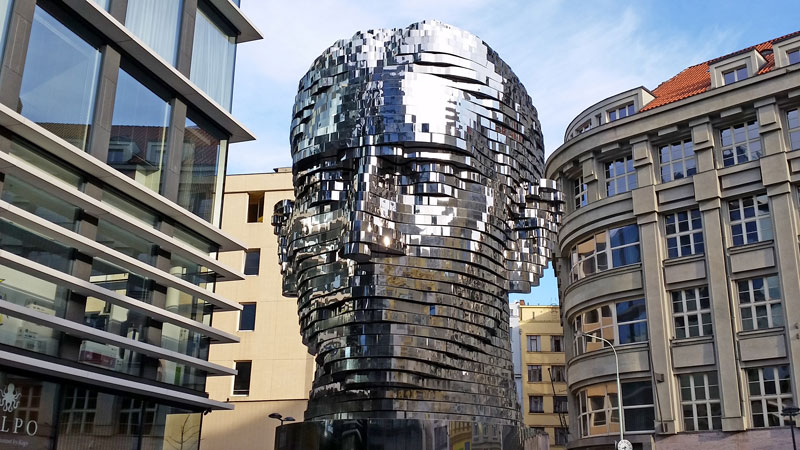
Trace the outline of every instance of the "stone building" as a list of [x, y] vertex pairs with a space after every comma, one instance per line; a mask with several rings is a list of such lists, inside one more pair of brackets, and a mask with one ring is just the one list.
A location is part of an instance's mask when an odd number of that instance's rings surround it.
[[558, 180], [570, 199], [559, 238], [560, 257], [556, 266], [566, 338], [571, 440], [569, 448], [606, 448], [619, 438], [614, 353], [598, 336], [613, 343], [619, 355], [625, 435], [638, 448], [678, 449], [698, 446], [790, 448], [790, 434], [780, 410], [796, 402], [800, 375], [800, 253], [798, 249], [798, 189], [800, 170], [800, 32], [780, 37], [688, 68], [652, 90], [640, 86], [594, 104], [575, 118], [566, 131], [564, 144], [548, 158], [546, 177]]

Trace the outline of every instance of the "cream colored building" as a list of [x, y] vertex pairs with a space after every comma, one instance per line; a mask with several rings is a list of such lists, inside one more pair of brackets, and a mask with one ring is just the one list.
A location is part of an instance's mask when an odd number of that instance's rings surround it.
[[568, 439], [567, 430], [568, 423], [566, 378], [563, 334], [559, 306], [536, 306], [520, 304], [519, 309], [519, 329], [522, 360], [522, 391], [524, 424], [527, 426], [541, 429], [549, 435], [551, 449], [563, 449]]
[[[206, 416], [203, 423], [201, 450], [260, 448], [273, 449], [275, 429], [279, 422], [267, 416], [274, 412], [302, 421], [313, 377], [314, 361], [301, 341], [295, 299], [281, 296], [281, 276], [277, 259], [277, 243], [270, 221], [274, 204], [281, 200], [294, 198], [291, 169], [277, 169], [276, 173], [230, 175], [226, 177], [221, 229], [248, 245], [247, 253], [260, 253], [251, 259], [248, 268], [248, 258], [239, 251], [220, 254], [220, 261], [243, 270], [246, 280], [226, 283], [218, 287], [217, 292], [242, 304], [243, 312], [218, 313], [214, 314], [214, 326], [237, 336], [242, 340], [237, 344], [217, 345], [211, 348], [209, 360], [223, 366], [241, 369], [237, 377], [220, 377], [207, 380], [207, 390], [215, 398], [227, 398], [236, 408], [232, 411], [215, 411]], [[245, 380], [247, 362], [251, 364], [249, 385]], [[257, 274], [247, 275], [254, 271], [254, 261], [258, 261]]]
[[570, 448], [610, 448], [620, 435], [614, 352], [598, 337], [611, 341], [619, 354], [625, 438], [633, 442], [635, 449], [736, 448], [791, 449], [791, 436], [782, 409], [796, 403], [800, 377], [800, 253], [798, 249], [800, 229], [800, 35], [799, 31], [688, 68], [651, 91], [640, 86], [604, 100], [583, 111], [566, 129], [565, 142], [547, 160], [546, 177], [557, 180], [570, 197], [559, 235], [557, 271], [566, 342], [570, 409]]

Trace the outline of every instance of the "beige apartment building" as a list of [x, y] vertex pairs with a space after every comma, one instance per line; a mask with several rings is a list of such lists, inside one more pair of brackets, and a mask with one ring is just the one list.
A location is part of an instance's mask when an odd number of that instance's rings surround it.
[[[791, 449], [791, 436], [782, 409], [796, 403], [800, 377], [800, 258], [799, 245], [800, 127], [800, 31], [689, 67], [652, 90], [638, 87], [598, 102], [576, 117], [566, 130], [565, 143], [549, 157], [545, 173], [573, 195], [559, 235], [557, 271], [566, 342], [570, 415], [570, 448], [613, 448], [623, 418], [625, 435], [639, 449], [730, 448]], [[600, 337], [611, 342], [619, 354], [623, 416], [618, 415], [614, 352]]]
[[535, 306], [522, 303], [519, 307], [519, 316], [520, 352], [522, 356], [522, 392], [524, 425], [546, 432], [549, 436], [550, 449], [564, 449], [568, 439], [567, 393], [563, 331], [561, 322], [559, 306]]
[[226, 283], [218, 287], [217, 292], [240, 303], [243, 311], [215, 313], [213, 326], [239, 337], [239, 344], [212, 346], [208, 360], [220, 365], [238, 370], [237, 377], [221, 377], [208, 380], [207, 388], [212, 397], [226, 399], [236, 407], [233, 411], [214, 411], [204, 418], [200, 449], [205, 450], [249, 448], [273, 449], [275, 428], [280, 422], [267, 416], [273, 412], [302, 421], [313, 377], [314, 361], [301, 341], [295, 300], [281, 296], [282, 281], [277, 256], [277, 242], [270, 223], [273, 205], [280, 200], [293, 198], [292, 172], [287, 168], [268, 173], [226, 176], [222, 220], [222, 230], [249, 246], [244, 255], [240, 252], [221, 253], [220, 261], [241, 269], [245, 276], [245, 280]]

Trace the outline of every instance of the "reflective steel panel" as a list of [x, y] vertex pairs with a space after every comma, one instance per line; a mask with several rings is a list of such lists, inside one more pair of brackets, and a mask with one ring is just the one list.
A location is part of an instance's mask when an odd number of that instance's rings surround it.
[[538, 281], [553, 249], [564, 202], [553, 181], [542, 179], [544, 156], [541, 128], [531, 98], [509, 67], [480, 38], [440, 22], [426, 21], [401, 29], [363, 31], [326, 49], [299, 83], [290, 134], [296, 200], [277, 203], [272, 221], [278, 236], [284, 295], [296, 296], [303, 340], [318, 363], [306, 419], [414, 419], [468, 421], [507, 425], [519, 424], [510, 349], [508, 292], [528, 292]]

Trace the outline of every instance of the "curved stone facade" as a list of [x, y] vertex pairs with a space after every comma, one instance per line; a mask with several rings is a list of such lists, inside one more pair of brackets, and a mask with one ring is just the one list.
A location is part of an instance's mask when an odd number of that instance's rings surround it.
[[523, 85], [493, 50], [471, 33], [437, 22], [423, 22], [401, 29], [363, 31], [335, 43], [318, 58], [300, 82], [292, 119], [291, 140], [296, 201], [276, 204], [273, 222], [279, 235], [285, 295], [297, 295], [302, 337], [319, 364], [306, 414], [307, 419], [370, 419], [392, 418], [461, 420], [513, 425], [521, 420], [514, 389], [510, 347], [508, 292], [528, 291], [537, 282], [551, 254], [562, 200], [553, 183], [542, 179], [543, 147], [538, 115]]
[[[700, 435], [686, 432], [704, 431], [703, 445], [762, 445], [766, 435], [773, 448], [785, 448], [789, 438], [788, 429], [763, 430], [758, 428], [785, 424], [778, 411], [796, 401], [800, 346], [795, 330], [800, 314], [795, 300], [800, 292], [798, 238], [798, 185], [800, 178], [799, 60], [789, 65], [786, 55], [800, 47], [800, 32], [688, 68], [651, 92], [637, 87], [588, 108], [568, 127], [565, 143], [548, 158], [546, 176], [559, 182], [570, 199], [559, 234], [558, 274], [566, 345], [571, 424], [569, 448], [600, 448], [619, 439], [614, 353], [594, 335], [613, 342], [619, 354], [625, 436], [639, 448], [692, 448]], [[731, 66], [745, 70], [748, 78], [724, 81]]]

